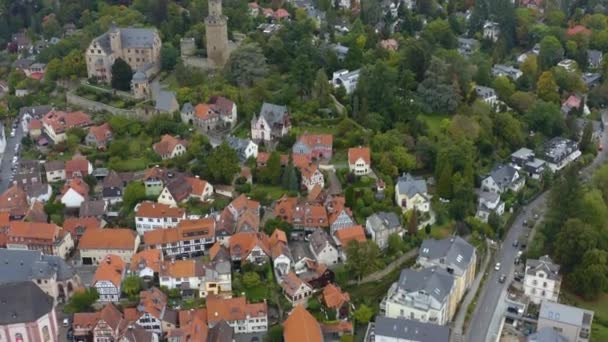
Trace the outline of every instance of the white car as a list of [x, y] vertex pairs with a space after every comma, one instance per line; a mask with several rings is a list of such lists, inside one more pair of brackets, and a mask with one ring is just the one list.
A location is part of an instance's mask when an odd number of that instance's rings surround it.
[[10, 134], [10, 137], [15, 137], [15, 130], [12, 130]]
[[499, 262], [497, 263], [496, 263], [495, 267], [494, 267], [496, 271], [499, 271], [501, 267], [501, 263]]

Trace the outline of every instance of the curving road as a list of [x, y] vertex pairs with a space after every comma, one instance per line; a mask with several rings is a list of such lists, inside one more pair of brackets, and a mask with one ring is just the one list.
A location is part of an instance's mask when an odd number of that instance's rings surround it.
[[[544, 214], [549, 191], [547, 191], [523, 208], [513, 223], [495, 256], [494, 263], [501, 262], [501, 268], [498, 272], [491, 266], [489, 276], [481, 291], [478, 302], [465, 336], [465, 340], [469, 342], [482, 342], [497, 341], [500, 333], [499, 326], [506, 310], [505, 299], [507, 292], [507, 288], [513, 277], [514, 263], [518, 249], [511, 244], [529, 229], [523, 226], [523, 221], [529, 219], [533, 212], [538, 213], [541, 218]], [[604, 148], [598, 155], [593, 162], [581, 171], [581, 179], [589, 180], [594, 170], [606, 162], [608, 158], [608, 151]], [[608, 146], [608, 134], [602, 134], [602, 146]], [[507, 275], [507, 281], [503, 284], [499, 283], [498, 279], [502, 273]]]

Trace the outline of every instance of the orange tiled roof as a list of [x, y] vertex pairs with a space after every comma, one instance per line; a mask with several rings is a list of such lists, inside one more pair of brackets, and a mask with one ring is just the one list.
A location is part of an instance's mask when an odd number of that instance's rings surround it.
[[46, 125], [50, 127], [57, 133], [62, 133], [73, 127], [84, 127], [93, 124], [89, 115], [81, 111], [73, 112], [68, 112], [51, 110], [42, 118], [42, 122]]
[[278, 243], [283, 243], [287, 244], [288, 242], [286, 234], [282, 229], [276, 228], [270, 237], [270, 244], [274, 246]]
[[348, 292], [342, 292], [340, 288], [332, 284], [327, 284], [323, 290], [323, 297], [325, 304], [328, 308], [334, 309], [338, 309], [342, 307], [346, 303], [350, 302], [350, 296]]
[[176, 207], [176, 209], [168, 205], [149, 201], [146, 201], [139, 204], [136, 211], [136, 217], [161, 218], [183, 218], [185, 215], [185, 209]]
[[[188, 220], [181, 220], [175, 228], [159, 229], [144, 232], [144, 241], [147, 246], [149, 246], [166, 243], [171, 243], [186, 240], [208, 238], [215, 236], [215, 221], [211, 218], [202, 218], [204, 219]], [[189, 236], [192, 231], [203, 232], [199, 235], [195, 237]]]
[[348, 156], [349, 164], [355, 164], [358, 159], [363, 159], [365, 163], [369, 165], [371, 161], [371, 155], [370, 148], [366, 147], [359, 147], [355, 148], [349, 148], [348, 151]]
[[288, 197], [284, 195], [284, 196], [279, 199], [276, 203], [274, 209], [274, 215], [280, 218], [289, 223], [293, 222], [294, 211], [298, 201], [297, 197]]
[[295, 167], [299, 169], [307, 166], [310, 164], [310, 160], [308, 158], [305, 154], [292, 154], [292, 158], [293, 164]]
[[212, 325], [222, 320], [229, 322], [233, 321], [246, 319], [248, 315], [253, 318], [266, 316], [268, 311], [266, 303], [257, 303], [255, 304], [247, 303], [245, 297], [224, 298], [216, 295], [209, 295], [206, 302], [207, 308], [207, 320], [210, 325]]
[[204, 180], [201, 179], [197, 177], [187, 177], [186, 180], [189, 184], [191, 189], [191, 194], [201, 196], [204, 192], [206, 188], [208, 183]]
[[188, 260], [179, 260], [165, 261], [162, 266], [160, 272], [162, 276], [167, 276], [175, 278], [186, 278], [202, 276], [204, 274], [203, 265], [193, 258]]
[[171, 154], [175, 148], [179, 144], [186, 146], [185, 141], [176, 138], [168, 134], [164, 134], [159, 142], [154, 144], [153, 147], [154, 151], [161, 156]]
[[318, 167], [314, 164], [309, 164], [299, 168], [301, 175], [301, 177], [305, 179], [309, 179], [313, 177], [317, 172], [318, 171]]
[[17, 184], [13, 185], [0, 195], [0, 212], [10, 212], [14, 216], [20, 216], [24, 215], [26, 211], [29, 206], [27, 195], [23, 188]]
[[132, 256], [130, 262], [130, 268], [132, 271], [136, 271], [140, 264], [144, 264], [151, 269], [156, 273], [160, 271], [162, 261], [163, 257], [160, 249], [151, 249], [147, 250], [144, 250], [137, 253]]
[[71, 189], [80, 194], [83, 198], [87, 199], [88, 197], [89, 191], [89, 187], [87, 183], [85, 182], [80, 178], [72, 178], [63, 186], [61, 197], [62, 197], [67, 194], [67, 192]]
[[578, 34], [582, 34], [587, 35], [591, 34], [591, 30], [582, 25], [575, 25], [567, 30], [566, 34], [569, 36], [573, 36]]
[[89, 229], [95, 229], [100, 227], [100, 223], [98, 219], [94, 217], [89, 217], [85, 218], [68, 218], [64, 220], [63, 225], [63, 229], [64, 229], [71, 234], [73, 239], [77, 237], [77, 228], [81, 228], [85, 231]]
[[74, 313], [72, 327], [76, 329], [88, 329], [92, 330], [96, 324], [99, 318], [99, 312], [93, 312], [91, 313], [87, 312], [80, 313]]
[[314, 134], [304, 133], [298, 140], [301, 142], [311, 147], [313, 147], [317, 145], [332, 146], [333, 144], [333, 135], [329, 134]]
[[110, 138], [111, 130], [109, 123], [105, 123], [103, 124], [98, 126], [94, 126], [90, 127], [89, 132], [91, 134], [94, 136], [97, 142], [105, 142]]
[[360, 225], [350, 227], [341, 229], [335, 232], [336, 238], [341, 242], [342, 246], [347, 246], [350, 241], [365, 242], [366, 240], [365, 234], [362, 226]]
[[296, 295], [297, 292], [304, 283], [293, 271], [291, 271], [288, 273], [282, 278], [283, 282], [281, 283], [281, 287], [282, 287], [285, 293], [292, 297]]
[[146, 170], [143, 178], [144, 180], [152, 178], [157, 179], [165, 179], [165, 178], [169, 172], [166, 168], [157, 166], [150, 168]]
[[13, 239], [32, 239], [49, 241], [47, 243], [52, 243], [60, 236], [62, 228], [55, 224], [34, 222], [13, 221], [9, 223], [9, 228], [7, 236], [9, 241]]
[[239, 256], [242, 260], [246, 259], [254, 248], [258, 246], [263, 250], [266, 255], [270, 255], [270, 251], [269, 238], [265, 233], [261, 232], [241, 232], [232, 236], [229, 241], [230, 254], [233, 256]]
[[167, 304], [167, 296], [159, 289], [155, 287], [145, 291], [141, 291], [139, 295], [140, 299], [138, 307], [138, 311], [145, 312], [161, 320], [163, 318], [162, 314]]
[[287, 319], [284, 323], [284, 327], [283, 336], [285, 341], [294, 342], [323, 342], [323, 337], [322, 332], [319, 324], [313, 316], [301, 305], [297, 305], [292, 311]]
[[293, 216], [293, 224], [303, 225], [315, 227], [329, 227], [328, 218], [326, 209], [323, 205], [314, 203], [305, 203], [303, 204], [297, 204], [294, 211]]
[[113, 254], [108, 254], [99, 264], [95, 273], [93, 277], [92, 284], [94, 284], [99, 281], [107, 280], [117, 287], [121, 285], [122, 280], [122, 276], [126, 266], [125, 262], [118, 256]]
[[29, 124], [29, 130], [37, 130], [42, 129], [42, 123], [40, 120], [36, 119], [32, 119]]
[[195, 113], [195, 114], [199, 119], [204, 120], [208, 119], [211, 114], [212, 114], [211, 109], [209, 105], [204, 103], [199, 103], [194, 107]]
[[75, 156], [73, 159], [69, 160], [65, 163], [65, 170], [67, 175], [69, 175], [75, 172], [79, 172], [81, 173], [83, 177], [87, 175], [88, 175], [89, 167], [89, 161], [84, 157]]
[[112, 228], [114, 229], [95, 229], [87, 230], [81, 238], [79, 244], [79, 249], [99, 249], [112, 250], [116, 249], [121, 250], [135, 250], [136, 233], [130, 229]]

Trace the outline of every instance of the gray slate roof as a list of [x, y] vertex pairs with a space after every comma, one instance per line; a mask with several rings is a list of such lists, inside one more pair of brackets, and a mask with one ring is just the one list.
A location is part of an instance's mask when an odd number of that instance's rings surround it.
[[475, 252], [475, 248], [459, 236], [452, 236], [440, 240], [430, 239], [424, 240], [419, 250], [419, 257], [423, 257], [432, 260], [444, 259], [444, 263], [452, 268], [456, 268], [457, 267], [462, 270], [466, 269], [471, 261]]
[[425, 180], [420, 178], [414, 177], [408, 173], [403, 175], [397, 179], [397, 186], [399, 194], [406, 194], [410, 198], [417, 194], [420, 194], [424, 196], [427, 194], [427, 184]]
[[4, 283], [26, 281], [31, 281], [35, 279], [48, 279], [54, 276], [60, 281], [71, 279], [74, 275], [74, 271], [63, 259], [58, 256], [46, 255], [38, 251], [0, 249], [0, 284]]
[[264, 102], [260, 112], [260, 116], [264, 118], [268, 124], [272, 127], [277, 124], [282, 125], [284, 121], [284, 117], [288, 114], [288, 110], [286, 106], [277, 105]]
[[406, 319], [391, 318], [377, 315], [375, 325], [375, 335], [389, 337], [403, 341], [436, 342], [445, 342], [449, 341], [449, 328], [446, 326]]
[[393, 212], [378, 212], [367, 218], [367, 220], [374, 231], [380, 231], [389, 229], [393, 229], [401, 226], [398, 216]]
[[41, 106], [21, 107], [19, 111], [19, 116], [20, 116], [26, 113], [30, 115], [35, 116], [41, 117], [48, 113], [48, 112], [52, 110], [52, 108], [53, 107], [45, 105]]
[[539, 319], [544, 319], [561, 322], [577, 326], [590, 326], [593, 318], [594, 312], [576, 307], [557, 303], [545, 300], [541, 302], [541, 307], [539, 313]]
[[226, 140], [228, 144], [232, 149], [236, 151], [238, 157], [241, 162], [245, 162], [246, 161], [246, 157], [245, 153], [250, 141], [249, 139], [243, 139], [233, 136], [228, 136]]
[[528, 259], [526, 262], [526, 273], [532, 275], [536, 275], [537, 272], [542, 270], [547, 274], [547, 278], [553, 280], [560, 280], [559, 272], [560, 266], [554, 263], [551, 258], [547, 255], [544, 256], [541, 256], [538, 260], [532, 259]]
[[315, 254], [319, 255], [318, 254], [322, 252], [325, 247], [330, 244], [330, 240], [329, 236], [324, 230], [320, 229], [316, 229], [310, 236], [310, 245]]
[[499, 187], [503, 190], [507, 187], [511, 185], [511, 181], [514, 177], [517, 172], [515, 168], [510, 165], [499, 164], [494, 167], [489, 175]]
[[52, 297], [46, 294], [36, 285], [32, 282], [17, 282], [0, 285], [0, 325], [8, 325], [18, 323], [34, 322], [44, 315], [52, 311], [53, 307], [53, 301]]
[[599, 65], [602, 59], [603, 55], [601, 51], [597, 50], [589, 49], [588, 51], [587, 49], [587, 54], [589, 63], [593, 65]]
[[544, 327], [539, 330], [535, 333], [529, 336], [527, 340], [529, 342], [568, 342], [568, 339], [566, 338], [551, 327]]
[[434, 298], [440, 303], [444, 303], [454, 284], [454, 277], [445, 271], [437, 267], [431, 267], [418, 270], [406, 269], [402, 270], [398, 283], [399, 288], [408, 293], [423, 291]]
[[132, 78], [133, 81], [143, 81], [147, 80], [147, 77], [144, 72], [140, 71], [136, 71], [138, 72], [135, 72]]
[[106, 53], [111, 53], [110, 37], [109, 33], [113, 30], [120, 30], [122, 48], [150, 48], [154, 43], [154, 39], [158, 34], [156, 28], [117, 28], [115, 27], [110, 29], [110, 31], [101, 35], [96, 38], [97, 42]]
[[475, 90], [478, 97], [482, 99], [486, 99], [493, 96], [496, 96], [496, 93], [494, 89], [489, 87], [481, 86], [475, 86]]
[[159, 90], [156, 100], [155, 110], [162, 112], [169, 112], [169, 113], [173, 112], [175, 108], [175, 104], [177, 103], [176, 97], [174, 92], [167, 91], [161, 90], [160, 92]]

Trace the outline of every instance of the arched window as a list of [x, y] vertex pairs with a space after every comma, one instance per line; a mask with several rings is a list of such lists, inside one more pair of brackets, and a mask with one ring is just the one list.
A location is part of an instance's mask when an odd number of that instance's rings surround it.
[[15, 341], [18, 342], [23, 342], [23, 337], [21, 333], [16, 333], [15, 336]]

